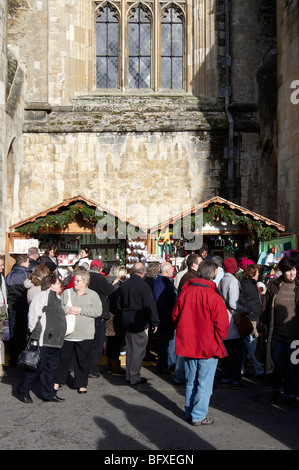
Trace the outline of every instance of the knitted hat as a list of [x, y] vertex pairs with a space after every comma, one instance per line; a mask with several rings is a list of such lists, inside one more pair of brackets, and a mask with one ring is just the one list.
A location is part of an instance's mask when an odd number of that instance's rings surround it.
[[91, 263], [90, 267], [92, 268], [95, 267], [99, 269], [101, 269], [103, 266], [102, 262], [99, 260], [93, 260]]
[[237, 262], [235, 258], [234, 258], [231, 257], [224, 260], [223, 265], [225, 272], [233, 274], [236, 272], [237, 268]]
[[240, 266], [240, 267], [243, 271], [245, 267], [245, 266], [251, 264], [256, 264], [253, 261], [244, 257], [242, 257], [240, 263], [239, 262]]

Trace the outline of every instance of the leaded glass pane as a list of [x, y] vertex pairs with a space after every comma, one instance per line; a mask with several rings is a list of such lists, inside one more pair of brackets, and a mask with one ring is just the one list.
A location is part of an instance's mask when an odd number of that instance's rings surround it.
[[129, 52], [130, 56], [137, 56], [139, 53], [140, 42], [139, 39], [139, 26], [136, 24], [129, 24]]
[[118, 24], [112, 23], [113, 24], [108, 24], [108, 55], [113, 56], [118, 56], [118, 48], [119, 50], [118, 43]]
[[181, 24], [173, 24], [172, 27], [172, 55], [175, 56], [182, 56], [183, 54], [183, 44], [182, 40], [183, 36], [183, 25]]
[[104, 55], [106, 52], [107, 46], [106, 42], [107, 36], [106, 28], [106, 24], [101, 24], [97, 23], [96, 28], [96, 43], [97, 55]]
[[116, 88], [118, 85], [118, 57], [109, 57], [108, 60], [108, 84], [107, 88]]
[[129, 60], [129, 87], [132, 88], [138, 88], [138, 68], [139, 70], [138, 63], [138, 58], [136, 57], [130, 57]]
[[150, 56], [151, 52], [151, 32], [150, 25], [148, 24], [140, 24], [140, 55], [143, 56]]
[[183, 71], [183, 63], [182, 58], [173, 58], [172, 61], [172, 88], [179, 89], [181, 89], [183, 84], [182, 69]]
[[139, 87], [142, 88], [146, 88], [150, 87], [150, 72], [151, 62], [150, 57], [141, 57], [140, 60], [140, 70]]
[[97, 82], [97, 86], [100, 88], [106, 88], [107, 78], [106, 61], [104, 58], [98, 57], [97, 58], [96, 74]]
[[161, 60], [161, 88], [170, 88], [171, 78], [171, 58], [169, 57], [162, 57]]
[[161, 55], [164, 56], [170, 56], [171, 54], [171, 25], [169, 24], [161, 24]]

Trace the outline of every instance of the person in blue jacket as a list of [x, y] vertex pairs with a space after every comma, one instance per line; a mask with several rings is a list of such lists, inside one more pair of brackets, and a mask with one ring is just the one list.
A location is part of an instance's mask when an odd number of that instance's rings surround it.
[[20, 353], [26, 345], [27, 325], [28, 308], [27, 295], [27, 289], [24, 285], [24, 282], [32, 272], [29, 269], [29, 259], [27, 255], [17, 255], [16, 262], [11, 271], [5, 278], [9, 316], [10, 342], [9, 346], [10, 358], [9, 365], [13, 367], [17, 365], [17, 360]]
[[[175, 358], [173, 363], [171, 357], [175, 357], [174, 350], [174, 328], [172, 318], [172, 314], [177, 296], [177, 291], [174, 286], [173, 275], [174, 268], [170, 262], [165, 261], [161, 264], [160, 271], [155, 281], [153, 292], [157, 307], [160, 322], [158, 329], [158, 368], [161, 373], [169, 373], [170, 371], [169, 366], [175, 365]], [[173, 350], [173, 355], [171, 351], [171, 345]]]

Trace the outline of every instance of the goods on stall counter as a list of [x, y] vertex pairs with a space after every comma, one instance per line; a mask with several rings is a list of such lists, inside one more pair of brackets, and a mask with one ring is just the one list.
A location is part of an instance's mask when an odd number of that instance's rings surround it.
[[146, 261], [147, 253], [147, 249], [145, 243], [141, 241], [129, 241], [128, 244], [128, 248], [126, 249], [127, 257], [127, 262], [126, 266], [127, 270], [132, 268], [134, 263], [140, 262], [144, 262]]
[[72, 266], [79, 258], [79, 256], [74, 254], [63, 254], [58, 256], [58, 264], [64, 266]]
[[162, 263], [164, 260], [160, 255], [156, 254], [148, 254], [147, 258], [146, 259], [147, 262], [157, 262]]

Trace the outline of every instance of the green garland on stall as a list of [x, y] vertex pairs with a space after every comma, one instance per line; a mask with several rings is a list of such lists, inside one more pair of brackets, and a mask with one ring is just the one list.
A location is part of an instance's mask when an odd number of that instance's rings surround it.
[[[96, 211], [83, 203], [76, 203], [63, 210], [59, 213], [53, 214], [49, 214], [44, 217], [37, 218], [34, 222], [26, 224], [20, 227], [16, 228], [16, 232], [24, 234], [35, 234], [44, 231], [48, 232], [52, 228], [59, 227], [62, 229], [66, 227], [70, 223], [75, 221], [78, 214], [81, 214], [84, 220], [94, 225], [106, 216], [108, 225], [118, 231], [118, 219], [113, 216], [106, 213], [102, 215], [96, 215]], [[126, 233], [129, 238], [134, 238], [138, 237], [139, 229], [133, 225], [130, 224], [126, 226]], [[112, 220], [109, 220], [110, 216]]]
[[[48, 231], [50, 229], [58, 226], [62, 229], [66, 227], [69, 223], [76, 221], [76, 216], [80, 213], [85, 221], [95, 224], [102, 219], [106, 215], [97, 216], [95, 210], [82, 203], [76, 203], [56, 214], [49, 214], [44, 217], [41, 217], [32, 222], [17, 228], [16, 231], [23, 234], [25, 233], [34, 234], [44, 230]], [[237, 214], [233, 211], [228, 209], [221, 205], [214, 205], [209, 207], [208, 211], [203, 213], [203, 224], [212, 223], [216, 220], [221, 220], [235, 224], [245, 225], [250, 231], [255, 232], [260, 241], [268, 241], [275, 237], [279, 236], [279, 232], [269, 226], [265, 227], [260, 221], [254, 221], [250, 218], [246, 216]], [[127, 228], [129, 238], [134, 238], [134, 234], [138, 236], [138, 228], [129, 225]], [[195, 226], [195, 216], [192, 214], [191, 221], [191, 229], [194, 230]], [[115, 221], [115, 228], [117, 228], [117, 221]]]
[[29, 233], [34, 234], [44, 230], [48, 231], [50, 229], [58, 226], [62, 229], [66, 227], [70, 223], [76, 221], [76, 216], [80, 213], [85, 221], [95, 223], [102, 219], [105, 216], [97, 216], [95, 210], [86, 205], [87, 204], [78, 203], [68, 207], [67, 209], [63, 210], [59, 213], [55, 214], [49, 214], [44, 217], [41, 217], [32, 222], [17, 228], [16, 227], [16, 231], [20, 233]]
[[[254, 220], [249, 217], [245, 215], [240, 215], [236, 214], [233, 210], [228, 209], [221, 205], [214, 205], [210, 206], [207, 212], [203, 212], [203, 226], [207, 223], [213, 223], [218, 220], [222, 220], [226, 222], [230, 222], [235, 225], [245, 225], [250, 232], [255, 232], [259, 240], [264, 241], [270, 240], [279, 236], [279, 232], [276, 230], [268, 226], [266, 228], [261, 222]], [[195, 217], [193, 214], [191, 224], [192, 231], [195, 227]]]

